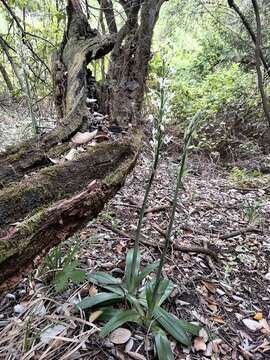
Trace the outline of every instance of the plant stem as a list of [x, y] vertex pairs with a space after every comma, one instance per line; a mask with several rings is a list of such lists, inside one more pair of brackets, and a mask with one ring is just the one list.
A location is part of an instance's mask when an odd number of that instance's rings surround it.
[[257, 0], [252, 0], [252, 2], [255, 14], [256, 20], [257, 33], [255, 46], [255, 53], [256, 69], [257, 73], [258, 85], [261, 96], [263, 107], [264, 112], [269, 126], [270, 126], [270, 109], [269, 100], [264, 86], [263, 75], [261, 67], [261, 61], [260, 54], [262, 43], [262, 30], [260, 13], [258, 4]]
[[129, 284], [131, 284], [131, 291], [134, 291], [136, 276], [135, 271], [139, 248], [140, 237], [143, 220], [146, 208], [149, 195], [156, 173], [160, 156], [160, 151], [162, 143], [162, 122], [164, 114], [165, 98], [164, 79], [165, 81], [165, 62], [163, 59], [162, 64], [162, 83], [160, 87], [160, 101], [158, 115], [157, 140], [157, 144], [155, 150], [154, 160], [149, 180], [145, 190], [143, 202], [142, 206], [140, 210], [139, 218], [136, 230], [135, 238], [134, 243], [134, 248], [130, 275], [131, 277]]
[[34, 135], [37, 135], [39, 132], [39, 130], [34, 111], [33, 110], [33, 105], [32, 96], [28, 79], [28, 77], [26, 69], [26, 65], [23, 48], [23, 43], [21, 39], [20, 46], [20, 52], [22, 63], [22, 68], [23, 78], [25, 83], [25, 87], [23, 89], [27, 98], [28, 106], [31, 118], [32, 127], [33, 129]]
[[[176, 186], [174, 194], [172, 207], [170, 219], [168, 227], [166, 234], [164, 247], [162, 252], [157, 274], [155, 285], [153, 293], [153, 303], [155, 307], [157, 299], [159, 286], [162, 280], [161, 276], [163, 267], [165, 263], [166, 255], [170, 244], [171, 234], [173, 226], [177, 204], [178, 197], [180, 189], [182, 186], [182, 180], [184, 176], [185, 168], [189, 146], [195, 127], [200, 116], [200, 112], [197, 112], [191, 121], [188, 129], [184, 139], [184, 145], [182, 158], [181, 160], [177, 177]], [[154, 309], [150, 309], [151, 312]]]

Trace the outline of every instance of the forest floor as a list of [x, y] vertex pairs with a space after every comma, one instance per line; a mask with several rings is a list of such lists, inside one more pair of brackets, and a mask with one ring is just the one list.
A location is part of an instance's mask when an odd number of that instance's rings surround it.
[[[209, 336], [196, 338], [191, 348], [185, 348], [173, 343], [175, 359], [270, 359], [270, 200], [270, 176], [224, 167], [200, 155], [192, 155], [188, 163], [188, 173], [184, 182], [184, 189], [179, 196], [171, 248], [165, 265], [164, 276], [172, 280], [176, 287], [165, 307], [181, 319], [201, 324], [210, 331]], [[98, 319], [92, 325], [87, 314], [74, 312], [74, 304], [87, 295], [96, 293], [97, 289], [90, 284], [80, 286], [70, 285], [63, 293], [57, 293], [52, 284], [47, 282], [48, 274], [41, 265], [13, 291], [0, 297], [0, 359], [127, 359], [154, 359], [152, 342], [143, 330], [130, 326], [132, 336], [127, 345], [114, 345], [110, 340], [98, 338]], [[67, 253], [72, 245], [78, 245], [77, 256], [82, 268], [88, 271], [99, 270], [111, 272], [114, 276], [123, 276], [126, 250], [132, 246], [132, 240], [151, 163], [149, 154], [146, 150], [140, 158], [134, 172], [129, 177], [125, 185], [115, 198], [109, 203], [97, 219], [90, 222], [85, 229], [62, 245], [62, 252]], [[169, 221], [170, 207], [178, 165], [177, 159], [165, 154], [160, 166], [150, 198], [142, 232], [141, 247], [143, 266], [159, 258], [165, 231]]]

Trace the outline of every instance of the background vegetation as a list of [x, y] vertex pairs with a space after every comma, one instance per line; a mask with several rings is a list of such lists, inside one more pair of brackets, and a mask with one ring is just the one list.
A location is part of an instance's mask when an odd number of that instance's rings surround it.
[[[173, 134], [180, 135], [191, 117], [200, 109], [205, 120], [196, 137], [196, 147], [210, 154], [218, 152], [221, 157], [230, 156], [231, 148], [238, 149], [240, 153], [247, 148], [251, 152], [264, 151], [265, 145], [260, 143], [260, 137], [267, 127], [262, 111], [261, 100], [257, 86], [257, 79], [253, 44], [244, 26], [236, 13], [230, 8], [225, 0], [207, 2], [203, 0], [171, 0], [164, 5], [156, 28], [149, 80], [148, 110], [154, 106], [152, 93], [158, 86], [162, 65], [164, 58], [168, 69], [166, 78], [168, 102], [167, 101], [169, 127]], [[2, 94], [9, 92], [16, 101], [27, 93], [27, 79], [30, 86], [30, 93], [33, 99], [34, 110], [44, 103], [44, 99], [48, 102], [52, 94], [52, 86], [50, 74], [50, 56], [61, 40], [65, 23], [65, 1], [12, 0], [8, 2], [9, 9], [1, 3], [1, 26], [0, 31], [2, 75], [5, 71], [9, 81], [2, 76], [0, 82], [0, 90]], [[266, 2], [261, 1], [259, 5], [262, 24], [262, 47], [267, 60], [269, 57], [268, 47], [270, 40], [267, 30], [269, 19]], [[98, 2], [86, 0], [85, 5], [88, 15], [100, 31], [104, 31], [104, 22], [98, 10]], [[240, 1], [239, 5], [252, 27], [256, 28], [255, 19], [251, 1]], [[105, 61], [94, 64], [94, 72], [98, 77], [102, 77]], [[265, 78], [266, 89], [269, 84], [269, 79]], [[14, 14], [13, 18], [10, 13], [10, 9]], [[29, 118], [29, 122], [34, 120]]]

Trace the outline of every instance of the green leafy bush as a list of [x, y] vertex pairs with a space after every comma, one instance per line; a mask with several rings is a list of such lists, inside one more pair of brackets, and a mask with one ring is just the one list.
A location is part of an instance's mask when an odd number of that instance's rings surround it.
[[250, 106], [254, 105], [255, 99], [250, 97], [250, 95], [254, 80], [253, 74], [248, 74], [241, 70], [240, 66], [235, 63], [227, 67], [221, 68], [214, 72], [209, 74], [201, 81], [196, 82], [186, 81], [181, 81], [181, 78], [175, 78], [171, 90], [174, 95], [172, 105], [173, 114], [178, 122], [184, 121], [199, 110], [203, 112], [208, 119], [219, 112], [224, 108], [229, 106], [234, 103], [245, 99], [246, 106]]
[[63, 291], [67, 287], [70, 282], [77, 284], [82, 283], [86, 278], [85, 272], [79, 269], [79, 261], [75, 257], [79, 247], [74, 246], [74, 247], [70, 249], [66, 256], [62, 257], [61, 246], [58, 246], [52, 250], [50, 254], [45, 257], [44, 264], [45, 268], [51, 273], [55, 287], [56, 291]]

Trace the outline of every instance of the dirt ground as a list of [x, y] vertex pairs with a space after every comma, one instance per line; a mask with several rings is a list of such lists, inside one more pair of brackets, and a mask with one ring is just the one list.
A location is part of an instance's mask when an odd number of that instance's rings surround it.
[[[202, 156], [192, 155], [188, 163], [188, 172], [184, 182], [184, 188], [179, 197], [171, 247], [163, 275], [175, 283], [176, 287], [165, 307], [180, 318], [200, 324], [210, 331], [209, 336], [195, 339], [191, 348], [185, 348], [172, 342], [176, 359], [270, 359], [270, 200], [270, 176], [253, 172], [249, 173], [232, 167], [226, 168]], [[48, 274], [39, 267], [13, 291], [0, 297], [0, 359], [154, 359], [153, 344], [145, 330], [131, 325], [132, 338], [128, 344], [132, 357], [125, 352], [126, 345], [115, 345], [107, 339], [98, 338], [98, 327], [102, 325], [98, 320], [90, 324], [88, 314], [74, 312], [74, 306], [79, 300], [93, 291], [93, 286], [87, 283], [80, 286], [71, 285], [62, 293], [57, 293], [48, 281]], [[74, 244], [78, 245], [77, 257], [82, 267], [88, 271], [99, 270], [111, 272], [115, 276], [122, 276], [126, 251], [132, 246], [132, 239], [151, 163], [149, 152], [145, 151], [140, 158], [137, 166], [118, 195], [109, 203], [97, 219], [88, 224], [87, 228], [61, 246], [64, 253]], [[170, 217], [170, 206], [175, 184], [178, 163], [176, 159], [164, 154], [159, 169], [151, 195], [143, 227], [141, 243], [142, 261], [143, 266], [159, 258], [163, 237]], [[46, 342], [42, 336], [44, 329], [53, 324], [62, 325], [62, 332], [56, 339]]]

